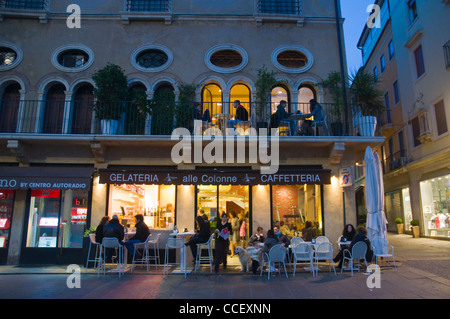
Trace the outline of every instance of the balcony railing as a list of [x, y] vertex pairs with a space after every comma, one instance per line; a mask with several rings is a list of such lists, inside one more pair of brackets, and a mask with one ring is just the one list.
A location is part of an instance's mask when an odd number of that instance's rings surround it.
[[[101, 110], [94, 108], [94, 102], [90, 99], [77, 101], [57, 100], [42, 101], [38, 100], [0, 100], [0, 133], [19, 134], [101, 134], [99, 114]], [[151, 111], [146, 112], [134, 103], [128, 102], [119, 102], [108, 105], [108, 109], [116, 114], [103, 114], [108, 118], [119, 117], [119, 135], [171, 135], [175, 128], [185, 128], [192, 132], [194, 127], [194, 114], [193, 105], [171, 102], [151, 102]], [[353, 125], [345, 125], [345, 117], [343, 113], [337, 113], [334, 104], [321, 104], [325, 115], [328, 131], [322, 125], [315, 133], [310, 126], [311, 122], [307, 120], [297, 120], [293, 122], [295, 129], [295, 135], [324, 135], [329, 136], [354, 135]], [[202, 107], [202, 115], [208, 109], [212, 126], [222, 129], [223, 123], [216, 118], [217, 114], [230, 112], [233, 118], [236, 112], [231, 102], [213, 103], [203, 102]], [[270, 115], [266, 120], [259, 123], [250, 115], [255, 113], [251, 110], [257, 106], [253, 103], [241, 103], [249, 112], [249, 120], [254, 128], [265, 127], [270, 128]], [[299, 111], [304, 114], [310, 113], [309, 103], [289, 104], [287, 111], [293, 113]], [[276, 104], [272, 104], [270, 113], [276, 112]]]
[[126, 0], [126, 11], [131, 12], [169, 12], [170, 10], [170, 1], [168, 0]]
[[257, 5], [257, 9], [258, 13], [269, 14], [277, 14], [300, 15], [301, 9], [301, 0], [258, 0]]
[[50, 0], [0, 0], [0, 9], [10, 9], [31, 10], [48, 10], [48, 1]]
[[384, 160], [383, 161], [383, 167], [384, 173], [388, 173], [405, 166], [408, 162], [408, 158], [404, 149], [400, 151], [392, 154]]

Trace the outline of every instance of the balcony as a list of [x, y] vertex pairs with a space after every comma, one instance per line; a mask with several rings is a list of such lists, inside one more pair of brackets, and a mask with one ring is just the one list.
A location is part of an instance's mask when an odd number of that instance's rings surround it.
[[47, 23], [48, 21], [49, 0], [0, 0], [0, 21], [2, 21], [4, 17], [15, 18], [34, 19], [38, 19], [42, 23]]
[[123, 24], [129, 24], [131, 20], [154, 21], [163, 21], [167, 24], [171, 24], [172, 20], [172, 15], [171, 11], [170, 0], [125, 0], [125, 12], [121, 12], [121, 18]]
[[[62, 134], [85, 135], [101, 134], [100, 121], [96, 116], [93, 100], [83, 101], [55, 100], [2, 100], [1, 104], [0, 125], [0, 133], [17, 134]], [[175, 128], [185, 128], [192, 132], [194, 127], [193, 108], [186, 109], [185, 105], [179, 104], [172, 101], [167, 103], [152, 106], [151, 114], [145, 113], [134, 104], [130, 102], [117, 102], [115, 106], [110, 108], [120, 108], [118, 135], [164, 135], [169, 136]], [[326, 125], [319, 126], [315, 132], [309, 120], [297, 120], [290, 123], [295, 125], [295, 136], [351, 136], [355, 134], [351, 125], [346, 129], [344, 114], [337, 114], [333, 104], [321, 104], [326, 118]], [[211, 117], [210, 127], [222, 130], [225, 126], [216, 116], [216, 114], [224, 113], [227, 109], [231, 110], [231, 117], [236, 113], [231, 102], [213, 103], [203, 102], [202, 114], [207, 108]], [[304, 114], [309, 113], [309, 103], [290, 104], [288, 112], [295, 113], [299, 111]], [[253, 128], [260, 127], [270, 128], [271, 123], [269, 118], [261, 123], [256, 123], [256, 118], [249, 119]], [[252, 114], [252, 109], [257, 106], [253, 103], [241, 103]], [[276, 109], [276, 103], [271, 106], [272, 111], [266, 113], [273, 113]], [[281, 136], [291, 137], [290, 133], [286, 132]]]
[[388, 173], [392, 172], [405, 166], [408, 164], [408, 156], [407, 158], [405, 149], [400, 151], [392, 154], [384, 160], [383, 161], [383, 170], [385, 174]]
[[255, 20], [258, 24], [262, 24], [264, 22], [270, 22], [297, 23], [298, 27], [303, 27], [305, 21], [303, 16], [302, 5], [302, 0], [258, 0], [256, 4]]
[[9, 9], [30, 10], [39, 10], [41, 11], [48, 10], [48, 0], [0, 0], [0, 8], [3, 9]]

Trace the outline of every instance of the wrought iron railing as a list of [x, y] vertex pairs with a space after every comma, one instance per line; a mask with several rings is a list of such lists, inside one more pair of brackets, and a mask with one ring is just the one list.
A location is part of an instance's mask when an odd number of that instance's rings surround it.
[[383, 160], [383, 167], [384, 173], [387, 173], [395, 170], [405, 166], [408, 162], [408, 159], [406, 150], [401, 150], [401, 151], [391, 154], [387, 158]]
[[257, 5], [257, 12], [267, 14], [283, 14], [296, 15], [300, 15], [301, 9], [301, 0], [258, 0]]
[[10, 9], [31, 10], [48, 10], [48, 4], [49, 0], [0, 0], [0, 8], [3, 9]]
[[126, 0], [126, 11], [131, 12], [169, 12], [170, 10], [170, 0]]
[[[70, 101], [66, 100], [0, 100], [0, 133], [65, 134], [101, 134], [101, 118], [118, 119], [119, 125], [117, 135], [171, 135], [174, 129], [182, 127], [192, 132], [194, 127], [194, 103], [156, 102], [149, 101], [149, 105], [143, 107], [132, 102], [96, 103], [91, 99]], [[354, 126], [345, 124], [345, 117], [342, 111], [337, 110], [334, 104], [321, 104], [327, 125], [322, 127], [319, 131], [319, 135], [342, 136], [342, 135], [355, 135]], [[231, 102], [215, 103], [205, 103], [201, 104], [201, 115], [208, 109], [211, 119], [211, 125], [221, 129], [223, 124], [218, 119], [217, 114], [230, 113], [233, 118], [236, 112]], [[254, 128], [271, 127], [271, 115], [267, 116], [261, 120], [255, 118], [256, 107], [255, 103], [240, 102], [249, 112], [249, 120]], [[309, 126], [312, 122], [302, 119], [293, 121], [296, 135], [308, 135], [317, 134]], [[291, 104], [285, 110], [290, 113], [310, 114], [310, 103]], [[276, 110], [276, 104], [267, 107], [267, 114], [273, 114]]]

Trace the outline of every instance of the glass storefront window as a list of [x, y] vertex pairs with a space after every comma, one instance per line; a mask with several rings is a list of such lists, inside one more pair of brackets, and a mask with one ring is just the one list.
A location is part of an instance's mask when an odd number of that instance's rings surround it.
[[65, 248], [82, 248], [83, 236], [86, 223], [88, 204], [88, 192], [81, 190], [33, 190], [31, 193], [29, 218], [28, 223], [27, 247], [52, 248], [60, 247]]
[[134, 185], [125, 184], [121, 185], [111, 185], [111, 195], [109, 216], [118, 215], [122, 225], [129, 228], [134, 227], [134, 216], [140, 214], [144, 216], [144, 221], [149, 228], [170, 229], [174, 228], [175, 214], [175, 185]]
[[404, 225], [404, 229], [408, 230], [410, 229], [410, 225], [412, 218], [412, 211], [410, 199], [409, 188], [405, 188], [403, 189], [402, 190], [402, 197], [403, 207], [404, 219], [403, 217]]
[[306, 221], [310, 221], [313, 225], [317, 237], [322, 234], [322, 218], [321, 195], [321, 190], [320, 185], [274, 185], [272, 188], [272, 222], [273, 226], [279, 226], [281, 232], [289, 237], [301, 236], [301, 231], [305, 226]]
[[8, 247], [8, 243], [10, 231], [12, 214], [13, 210], [14, 195], [14, 191], [10, 190], [0, 190], [0, 248]]
[[421, 202], [425, 235], [429, 236], [450, 237], [450, 214], [450, 175], [447, 175], [420, 182]]

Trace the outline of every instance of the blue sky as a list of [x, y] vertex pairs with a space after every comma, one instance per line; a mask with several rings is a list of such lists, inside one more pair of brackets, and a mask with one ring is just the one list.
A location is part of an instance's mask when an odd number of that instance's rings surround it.
[[356, 46], [370, 13], [366, 12], [366, 10], [368, 5], [373, 4], [376, 0], [341, 0], [341, 11], [342, 15], [345, 20], [343, 28], [344, 28], [344, 33], [346, 52], [348, 69], [350, 74], [351, 74], [353, 70], [357, 70], [362, 64], [361, 51]]

